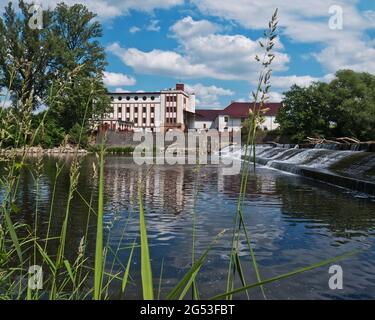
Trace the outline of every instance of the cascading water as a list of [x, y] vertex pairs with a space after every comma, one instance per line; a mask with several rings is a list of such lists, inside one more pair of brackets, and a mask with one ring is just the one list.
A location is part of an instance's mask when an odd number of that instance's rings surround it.
[[[349, 150], [337, 150], [333, 147], [319, 145], [312, 149], [305, 149], [293, 147], [289, 148], [278, 146], [274, 147], [267, 145], [260, 145], [256, 147], [256, 162], [267, 167], [305, 176], [314, 179], [358, 191], [375, 195], [375, 153]], [[226, 147], [219, 152], [222, 157], [231, 157], [236, 159], [243, 158], [245, 152], [244, 148], [240, 149], [238, 147], [233, 150], [232, 147]], [[355, 150], [357, 148], [350, 148]]]
[[350, 151], [344, 151], [325, 148], [304, 149], [269, 148], [256, 148], [256, 161], [261, 164], [269, 167], [301, 175], [354, 190], [375, 195], [375, 154], [370, 152]]

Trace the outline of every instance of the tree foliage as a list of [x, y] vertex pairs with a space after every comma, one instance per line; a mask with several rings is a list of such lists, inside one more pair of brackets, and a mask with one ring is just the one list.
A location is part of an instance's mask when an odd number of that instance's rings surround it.
[[32, 15], [29, 11], [31, 4], [19, 0], [19, 11], [14, 8], [11, 2], [7, 5], [2, 20], [0, 17], [0, 91], [4, 88], [11, 92], [12, 108], [22, 110], [31, 100], [32, 110], [37, 110], [41, 107], [49, 111], [45, 119], [53, 124], [45, 127], [63, 129], [67, 134], [76, 123], [87, 126], [87, 119], [99, 117], [108, 110], [110, 103], [103, 81], [103, 74], [106, 64], [105, 53], [98, 40], [102, 35], [102, 29], [100, 23], [95, 21], [96, 15], [90, 12], [84, 5], [78, 4], [71, 6], [61, 3], [54, 9], [43, 10], [43, 28], [34, 30], [28, 26]]
[[359, 73], [349, 70], [341, 70], [336, 73], [336, 78], [329, 84], [318, 82], [313, 84], [306, 88], [302, 88], [295, 85], [286, 93], [283, 102], [283, 106], [279, 112], [277, 118], [282, 134], [289, 136], [294, 142], [302, 142], [308, 137], [322, 137], [327, 138], [348, 136], [367, 141], [375, 139], [375, 76], [367, 73]]

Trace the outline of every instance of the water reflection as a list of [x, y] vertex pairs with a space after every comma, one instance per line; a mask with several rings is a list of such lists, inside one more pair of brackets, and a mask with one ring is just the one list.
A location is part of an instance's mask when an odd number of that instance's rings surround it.
[[[333, 292], [328, 289], [328, 270], [317, 270], [303, 276], [267, 286], [266, 291], [269, 298], [332, 298], [375, 297], [375, 275], [372, 266], [375, 260], [373, 247], [375, 219], [375, 203], [367, 199], [358, 199], [340, 189], [311, 181], [292, 175], [264, 168], [260, 168], [250, 174], [245, 204], [244, 217], [261, 269], [262, 278], [270, 277], [302, 267], [356, 249], [367, 249], [364, 253], [343, 262], [346, 284], [342, 292]], [[188, 269], [191, 263], [192, 218], [195, 206], [197, 220], [196, 231], [196, 249], [198, 255], [206, 249], [219, 232], [232, 228], [240, 182], [240, 175], [224, 176], [220, 167], [213, 165], [201, 166], [198, 181], [196, 167], [187, 165], [165, 166], [138, 166], [126, 157], [107, 156], [105, 168], [105, 214], [106, 238], [115, 250], [121, 240], [124, 248], [139, 238], [138, 217], [138, 183], [142, 185], [154, 275], [157, 279], [164, 259], [164, 277], [163, 293], [167, 292]], [[46, 230], [55, 178], [56, 160], [65, 166], [57, 181], [53, 215], [52, 236], [58, 235], [65, 212], [68, 193], [70, 159], [45, 158], [38, 193], [32, 175], [27, 171], [23, 172], [17, 201], [22, 211], [18, 215], [18, 220], [30, 223], [34, 221], [37, 193], [41, 230]], [[96, 157], [88, 156], [83, 159], [78, 189], [80, 194], [75, 194], [71, 208], [67, 249], [69, 256], [74, 257], [88, 222], [90, 227], [88, 236], [90, 241], [88, 251], [92, 259], [94, 252], [95, 216], [89, 213], [88, 202], [96, 209], [97, 189], [97, 180], [93, 178], [92, 167]], [[199, 276], [199, 288], [204, 298], [224, 291], [231, 235], [229, 230], [212, 251]], [[239, 250], [246, 273], [247, 282], [255, 281], [246, 242], [241, 240]], [[133, 277], [139, 281], [139, 252], [136, 250], [132, 272]], [[129, 298], [141, 298], [140, 285], [129, 286]], [[127, 261], [129, 250], [122, 250], [119, 257], [123, 264]], [[250, 293], [253, 298], [261, 298], [257, 289]], [[194, 197], [196, 185], [199, 189], [195, 205]], [[51, 243], [49, 250], [55, 250], [57, 244]]]

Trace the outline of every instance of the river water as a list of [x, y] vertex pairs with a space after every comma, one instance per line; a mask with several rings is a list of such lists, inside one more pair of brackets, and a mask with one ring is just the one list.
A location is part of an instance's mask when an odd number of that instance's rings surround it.
[[[334, 299], [375, 298], [375, 204], [374, 199], [300, 177], [264, 167], [259, 167], [250, 174], [244, 209], [244, 219], [252, 242], [262, 278], [266, 279], [358, 249], [363, 250], [360, 254], [338, 262], [343, 270], [343, 290], [330, 290], [328, 283], [330, 276], [327, 266], [267, 285], [264, 290], [268, 299]], [[240, 175], [222, 176], [220, 165], [202, 165], [199, 170], [195, 166], [183, 165], [137, 166], [130, 157], [107, 156], [105, 166], [105, 237], [113, 251], [120, 247], [119, 260], [114, 265], [115, 271], [119, 263], [126, 264], [129, 253], [129, 247], [135, 239], [139, 242], [138, 198], [137, 193], [138, 181], [142, 181], [144, 203], [155, 287], [158, 286], [161, 267], [163, 262], [161, 297], [165, 295], [188, 270], [191, 264], [192, 242], [192, 226], [194, 211], [196, 216], [196, 257], [206, 250], [217, 234], [228, 229], [211, 251], [198, 277], [198, 287], [202, 299], [225, 292], [232, 229], [240, 182]], [[38, 198], [40, 230], [46, 230], [57, 160], [53, 158], [44, 158], [39, 192], [31, 175], [26, 169], [22, 176], [17, 202], [21, 210], [17, 215], [18, 221], [33, 224], [36, 202]], [[72, 203], [67, 246], [67, 254], [72, 260], [76, 256], [80, 241], [85, 231], [89, 209], [77, 193]], [[67, 164], [58, 179], [53, 217], [52, 235], [59, 235], [66, 206], [69, 181], [69, 160], [59, 160]], [[96, 208], [97, 182], [92, 176], [92, 166], [95, 156], [86, 156], [83, 160], [78, 188], [80, 195], [89, 202], [92, 196], [92, 206]], [[140, 276], [140, 249], [136, 247], [131, 271], [132, 283], [128, 285], [126, 299], [142, 298]], [[245, 238], [243, 236], [239, 248], [242, 263], [247, 283], [256, 282]], [[89, 232], [88, 263], [92, 263], [95, 249], [95, 217], [91, 216]], [[259, 288], [248, 292], [253, 300], [262, 298]], [[114, 283], [113, 298], [116, 298], [118, 284]], [[107, 269], [111, 267], [111, 253], [109, 253]], [[243, 293], [234, 297], [241, 299], [247, 298]], [[236, 287], [242, 286], [238, 280]]]

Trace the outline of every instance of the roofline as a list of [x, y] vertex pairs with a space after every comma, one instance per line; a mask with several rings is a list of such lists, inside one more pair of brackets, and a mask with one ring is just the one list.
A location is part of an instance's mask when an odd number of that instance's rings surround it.
[[162, 92], [160, 91], [158, 92], [108, 92], [108, 95], [116, 95], [120, 94], [125, 95], [129, 94], [130, 95], [135, 94], [139, 95], [146, 94], [159, 94]]

